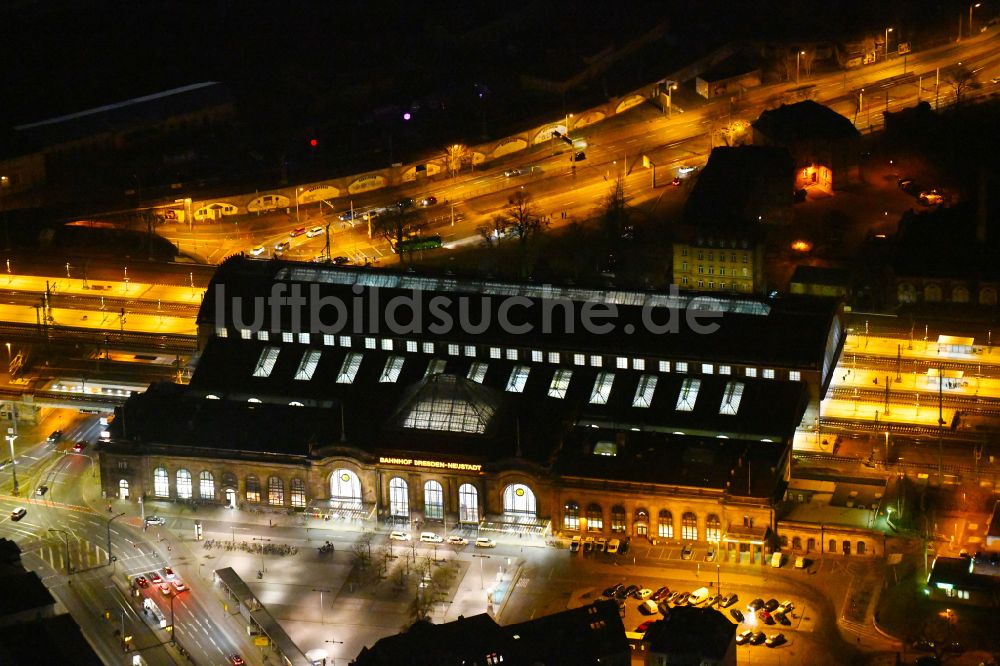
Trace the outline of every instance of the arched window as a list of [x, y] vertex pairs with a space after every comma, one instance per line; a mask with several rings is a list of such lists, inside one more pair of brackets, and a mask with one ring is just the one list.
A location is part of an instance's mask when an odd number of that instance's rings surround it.
[[442, 520], [444, 513], [443, 487], [437, 480], [430, 480], [424, 483], [424, 512], [425, 518]]
[[215, 497], [215, 486], [214, 477], [210, 471], [205, 470], [200, 473], [199, 478], [199, 496], [203, 499], [213, 500]]
[[129, 482], [125, 479], [121, 479], [119, 483], [119, 499], [129, 499]]
[[459, 521], [465, 523], [476, 523], [479, 521], [478, 500], [478, 490], [471, 484], [464, 484], [459, 487]]
[[159, 467], [154, 470], [154, 496], [164, 498], [169, 497], [169, 477], [167, 469], [164, 467]]
[[192, 496], [192, 478], [190, 472], [185, 469], [178, 470], [176, 475], [177, 493], [178, 498], [185, 499], [190, 499]]
[[362, 493], [360, 480], [356, 473], [347, 469], [337, 469], [331, 477], [331, 498], [343, 502], [348, 502], [354, 504], [360, 507], [362, 497]]
[[721, 541], [721, 522], [719, 518], [716, 514], [710, 514], [706, 520], [706, 541], [717, 542]]
[[588, 505], [586, 514], [588, 531], [600, 532], [603, 531], [603, 514], [602, 507], [595, 503]]
[[659, 512], [658, 521], [658, 529], [657, 533], [660, 538], [670, 539], [674, 538], [674, 529], [672, 515], [670, 511], [664, 509]]
[[257, 477], [253, 475], [246, 476], [246, 501], [254, 503], [260, 503], [261, 499], [261, 490], [259, 481]]
[[390, 515], [394, 517], [400, 517], [409, 518], [408, 493], [408, 486], [406, 481], [399, 477], [395, 477], [390, 480], [389, 486], [390, 504]]
[[857, 544], [857, 554], [862, 555], [866, 553], [866, 545], [864, 541], [858, 541]]
[[836, 540], [834, 539], [830, 539], [828, 545], [828, 552], [831, 553], [835, 553], [836, 551]]
[[681, 538], [685, 540], [698, 540], [697, 518], [693, 512], [685, 512], [682, 516], [682, 533]]
[[618, 533], [625, 531], [625, 511], [623, 507], [618, 505], [612, 507], [611, 512], [611, 531]]
[[570, 501], [565, 505], [564, 518], [564, 529], [573, 530], [579, 530], [579, 506], [576, 502]]
[[536, 503], [535, 496], [529, 487], [523, 484], [513, 484], [507, 486], [504, 492], [504, 513], [511, 513], [536, 515]]
[[283, 482], [279, 477], [271, 476], [268, 480], [268, 504], [276, 506], [284, 506], [284, 486]]
[[295, 508], [304, 508], [306, 505], [306, 492], [304, 482], [298, 478], [293, 478], [290, 483], [290, 496], [291, 506]]
[[792, 546], [793, 550], [800, 550], [801, 548], [801, 538], [798, 536], [793, 536], [792, 542]]
[[238, 485], [237, 478], [234, 473], [228, 472], [222, 473], [221, 482], [221, 487], [226, 488], [233, 488], [235, 489]]

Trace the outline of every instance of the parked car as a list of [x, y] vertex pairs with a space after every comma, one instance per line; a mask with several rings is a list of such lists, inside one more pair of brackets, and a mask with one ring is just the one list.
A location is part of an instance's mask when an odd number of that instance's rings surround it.
[[593, 536], [587, 536], [583, 541], [583, 548], [584, 552], [591, 552], [593, 549], [595, 541]]
[[148, 580], [143, 576], [137, 576], [134, 580], [134, 582], [138, 587], [143, 588], [147, 588], [149, 584]]
[[722, 595], [717, 594], [708, 599], [707, 606], [709, 607], [717, 605], [721, 600], [723, 598]]
[[710, 562], [715, 561], [717, 551], [715, 545], [710, 545], [706, 554], [705, 561]]
[[296, 237], [301, 235], [306, 234], [306, 227], [297, 227], [290, 232], [290, 237]]
[[610, 554], [619, 553], [620, 543], [619, 539], [615, 538], [611, 538], [608, 542], [606, 548], [606, 552]]
[[636, 627], [636, 633], [645, 633], [653, 623], [658, 620], [647, 620], [642, 623]]
[[764, 633], [760, 631], [756, 631], [751, 637], [749, 642], [753, 645], [757, 645], [765, 641], [766, 637]]
[[633, 596], [640, 589], [638, 585], [633, 584], [629, 584], [625, 589], [625, 596]]
[[785, 626], [790, 626], [791, 622], [785, 613], [779, 611], [775, 611], [772, 616], [777, 622]]
[[656, 602], [652, 600], [646, 600], [638, 605], [638, 609], [641, 614], [648, 615], [652, 615], [657, 613], [659, 608]]
[[513, 177], [521, 175], [521, 170], [517, 168], [513, 168], [504, 171], [504, 176], [510, 178], [508, 177]]
[[673, 603], [676, 606], [683, 605], [687, 604], [688, 600], [690, 597], [690, 592], [682, 592], [681, 594], [674, 598]]
[[777, 609], [780, 604], [776, 599], [772, 598], [765, 602], [763, 608], [768, 612], [772, 612]]
[[323, 226], [315, 226], [311, 228], [306, 232], [307, 237], [311, 238], [322, 235], [326, 232]]
[[11, 520], [15, 522], [19, 521], [26, 515], [27, 511], [24, 507], [19, 507], [12, 510], [11, 515]]
[[468, 544], [469, 542], [467, 538], [459, 536], [449, 536], [447, 540], [449, 544], [455, 545], [459, 545], [463, 546]]
[[287, 241], [281, 241], [276, 243], [274, 247], [274, 254], [278, 255], [282, 254], [290, 248], [290, 243]]
[[773, 634], [767, 637], [764, 644], [768, 647], [775, 647], [784, 643], [785, 639], [784, 635], [780, 633], [776, 633], [778, 634]]
[[149, 573], [148, 577], [150, 582], [155, 585], [158, 585], [163, 582], [163, 581], [159, 573], [154, 571], [154, 572]]
[[785, 600], [776, 608], [776, 612], [783, 613], [787, 613], [794, 609], [794, 604], [789, 600]]
[[42, 485], [38, 487], [37, 487], [35, 495], [40, 497], [45, 495], [48, 491], [48, 487], [46, 485]]
[[752, 637], [754, 632], [751, 630], [745, 630], [737, 635], [735, 643], [739, 645], [747, 644]]
[[757, 612], [757, 617], [759, 621], [767, 625], [774, 624], [774, 619], [770, 612], [760, 608]]
[[723, 597], [719, 604], [721, 608], [727, 608], [732, 605], [738, 601], [738, 594], [732, 593]]
[[624, 589], [624, 585], [620, 583], [617, 584], [605, 589], [603, 592], [603, 596], [609, 598], [615, 597], [620, 590]]
[[51, 443], [57, 442], [62, 440], [63, 436], [63, 432], [60, 430], [55, 430], [48, 436], [47, 441]]
[[651, 596], [652, 601], [658, 601], [662, 600], [669, 595], [669, 588], [665, 586], [662, 586], [655, 591]]
[[743, 613], [738, 609], [733, 608], [729, 611], [734, 620], [738, 623], [743, 623], [744, 619]]
[[493, 539], [482, 537], [476, 539], [475, 546], [478, 548], [493, 548], [496, 546], [496, 542]]
[[145, 517], [145, 523], [147, 526], [154, 525], [165, 525], [165, 519], [159, 516], [155, 515]]
[[254, 247], [250, 251], [251, 256], [259, 256], [263, 254], [266, 250], [266, 249], [263, 245], [259, 245]]
[[581, 536], [576, 535], [571, 538], [569, 549], [571, 553], [575, 553], [581, 550], [582, 543]]
[[411, 535], [406, 532], [397, 530], [391, 532], [389, 536], [389, 540], [402, 541], [411, 541]]
[[637, 598], [643, 600], [649, 599], [653, 595], [653, 590], [646, 588], [641, 588], [633, 595]]
[[343, 265], [349, 263], [350, 261], [348, 257], [340, 255], [331, 258], [331, 263], [335, 265]]
[[420, 541], [427, 543], [441, 543], [445, 540], [441, 536], [435, 533], [431, 532], [422, 532], [420, 536]]
[[681, 556], [682, 560], [691, 560], [693, 556], [693, 545], [690, 543], [685, 543], [682, 549]]
[[747, 605], [747, 609], [754, 612], [763, 607], [765, 603], [763, 599], [755, 598]]
[[607, 543], [607, 539], [603, 537], [598, 537], [595, 542], [594, 548], [596, 552], [604, 552]]
[[710, 595], [709, 589], [705, 587], [701, 587], [692, 592], [688, 600], [688, 604], [694, 606], [700, 605], [706, 602]]

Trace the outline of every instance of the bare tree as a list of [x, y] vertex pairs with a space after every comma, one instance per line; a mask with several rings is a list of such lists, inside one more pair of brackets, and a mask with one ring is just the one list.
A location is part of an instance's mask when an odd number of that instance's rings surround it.
[[476, 230], [483, 239], [485, 244], [498, 250], [501, 242], [507, 235], [508, 231], [508, 221], [501, 215], [495, 215], [487, 222], [476, 227]]
[[599, 223], [608, 243], [617, 243], [631, 220], [632, 210], [628, 203], [625, 193], [623, 176], [619, 176], [606, 195], [599, 212]]
[[800, 50], [802, 51], [800, 64], [804, 71], [805, 77], [810, 77], [811, 75], [813, 65], [817, 56], [817, 52], [815, 47], [806, 47]]
[[963, 94], [973, 86], [977, 74], [964, 65], [957, 65], [946, 72], [945, 79], [954, 92], [955, 96], [955, 107], [960, 106]]
[[372, 235], [378, 234], [385, 238], [395, 249], [404, 240], [421, 229], [424, 225], [422, 213], [416, 209], [396, 205], [392, 205], [371, 221]]
[[526, 277], [530, 271], [529, 251], [533, 248], [535, 242], [548, 226], [548, 222], [544, 220], [537, 214], [530, 195], [522, 190], [518, 190], [508, 201], [508, 205], [504, 209], [499, 216], [509, 235], [517, 239], [519, 261], [520, 277]]

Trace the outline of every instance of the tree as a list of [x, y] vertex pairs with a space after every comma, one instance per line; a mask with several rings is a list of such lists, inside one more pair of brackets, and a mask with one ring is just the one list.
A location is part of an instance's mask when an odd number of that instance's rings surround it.
[[371, 220], [372, 235], [379, 234], [384, 238], [395, 248], [404, 240], [421, 229], [424, 225], [423, 215], [420, 211], [411, 207], [404, 207], [396, 205], [390, 205], [382, 213]]
[[501, 215], [496, 215], [485, 223], [477, 226], [476, 230], [480, 235], [487, 246], [499, 249], [501, 241], [507, 236], [508, 230], [508, 221]]
[[599, 213], [599, 223], [607, 242], [611, 244], [616, 244], [631, 221], [632, 210], [627, 201], [625, 194], [623, 177], [619, 176], [606, 195]]
[[963, 93], [972, 86], [976, 78], [976, 74], [966, 66], [959, 64], [946, 72], [945, 79], [954, 92], [955, 96], [955, 107], [960, 106]]
[[531, 195], [519, 189], [508, 201], [508, 204], [497, 217], [504, 226], [508, 235], [517, 239], [519, 266], [520, 277], [526, 277], [530, 272], [530, 257], [529, 253], [533, 248], [538, 238], [548, 226], [548, 222], [536, 214]]

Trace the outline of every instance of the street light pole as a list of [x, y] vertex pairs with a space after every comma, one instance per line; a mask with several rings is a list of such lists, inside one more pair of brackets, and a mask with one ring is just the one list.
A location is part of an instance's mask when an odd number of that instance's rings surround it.
[[796, 56], [796, 83], [799, 84], [800, 80], [800, 57], [806, 53], [802, 50], [798, 50]]
[[667, 87], [668, 105], [668, 118], [672, 118], [672, 91], [678, 88], [676, 84], [671, 82]]
[[892, 27], [887, 27], [885, 31], [884, 52], [884, 61], [887, 61], [889, 52], [888, 44], [888, 36], [890, 32], [894, 32]]
[[972, 21], [973, 17], [973, 10], [981, 6], [981, 2], [977, 2], [973, 4], [970, 3], [969, 10], [969, 20], [968, 25], [969, 37], [971, 38], [973, 35]]
[[109, 519], [107, 523], [107, 539], [108, 561], [108, 565], [113, 564], [112, 551], [111, 528], [112, 522], [117, 519], [125, 515], [125, 513], [123, 512]]
[[[183, 592], [179, 591], [175, 591], [175, 593], [170, 596], [170, 622], [171, 644], [175, 644], [175, 638], [176, 632], [175, 627], [174, 604], [174, 600]], [[182, 591], [186, 592], [187, 590]]]
[[485, 559], [491, 558], [491, 556], [489, 555], [473, 554], [473, 557], [479, 558], [480, 566], [481, 590], [485, 588], [484, 584], [483, 561]]

